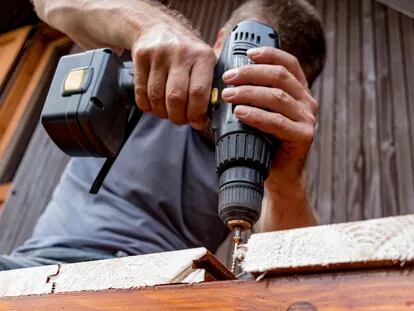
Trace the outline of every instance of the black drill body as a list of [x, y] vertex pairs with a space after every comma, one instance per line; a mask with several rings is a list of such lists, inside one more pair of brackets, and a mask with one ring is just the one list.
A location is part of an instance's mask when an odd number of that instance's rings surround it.
[[[66, 153], [71, 156], [106, 157], [109, 164], [98, 177], [100, 184], [139, 118], [141, 113], [135, 106], [132, 62], [123, 62], [109, 49], [100, 49], [62, 57], [57, 67], [42, 113], [42, 124], [53, 141]], [[246, 54], [247, 49], [262, 46], [279, 47], [278, 35], [271, 27], [255, 21], [245, 21], [237, 25], [226, 40], [214, 74], [213, 89], [217, 96], [217, 101], [212, 99], [211, 116], [216, 142], [217, 171], [219, 176], [219, 215], [223, 222], [232, 229], [234, 223], [243, 230], [247, 229], [256, 222], [260, 215], [263, 192], [263, 183], [269, 172], [271, 156], [276, 144], [275, 140], [269, 136], [240, 122], [233, 114], [234, 105], [223, 102], [220, 93], [227, 85], [223, 84], [222, 75], [226, 70], [251, 63]]]
[[245, 52], [252, 48], [266, 46], [280, 48], [278, 35], [273, 28], [255, 21], [246, 21], [238, 24], [232, 31], [226, 40], [215, 70], [213, 85], [213, 93], [216, 87], [219, 95], [217, 103], [213, 104], [212, 113], [212, 127], [215, 134], [217, 171], [219, 175], [219, 215], [222, 221], [231, 229], [237, 226], [242, 230], [246, 230], [256, 223], [260, 215], [263, 196], [264, 182], [269, 173], [272, 154], [277, 144], [274, 138], [240, 122], [233, 113], [235, 105], [224, 102], [220, 95], [223, 89], [230, 86], [225, 85], [221, 77], [225, 71], [252, 63]]

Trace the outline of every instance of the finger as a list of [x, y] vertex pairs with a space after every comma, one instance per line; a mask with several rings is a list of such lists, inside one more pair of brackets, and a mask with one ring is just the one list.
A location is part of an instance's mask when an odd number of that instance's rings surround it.
[[191, 72], [188, 100], [187, 113], [187, 117], [190, 122], [194, 127], [199, 129], [203, 127], [207, 119], [207, 112], [213, 77], [215, 62], [215, 60], [211, 58], [210, 60], [200, 60], [193, 65]]
[[135, 98], [137, 105], [141, 111], [147, 112], [151, 111], [151, 107], [148, 100], [147, 93], [147, 89], [149, 69], [149, 58], [147, 54], [141, 52], [137, 52], [137, 56], [133, 57], [134, 61], [134, 80]]
[[257, 129], [276, 137], [283, 141], [286, 141], [298, 143], [310, 144], [313, 139], [313, 126], [304, 126], [303, 124], [290, 120], [279, 113], [269, 112], [258, 108], [240, 105], [235, 108], [234, 112], [237, 118], [242, 122]]
[[237, 85], [252, 85], [267, 86], [282, 89], [296, 99], [307, 99], [310, 95], [302, 84], [283, 66], [271, 65], [256, 64], [252, 65], [248, 65], [225, 72], [223, 76], [223, 81], [228, 84]]
[[224, 100], [233, 104], [245, 104], [261, 108], [268, 109], [273, 112], [277, 112], [294, 121], [305, 121], [315, 123], [315, 117], [307, 106], [296, 100], [284, 91], [280, 89], [256, 86], [245, 85], [247, 86], [242, 86], [227, 88], [223, 90], [221, 95]]
[[189, 81], [190, 67], [183, 67], [178, 64], [172, 66], [168, 75], [166, 87], [166, 109], [168, 114], [168, 118], [172, 121], [177, 124], [183, 124], [188, 122], [186, 109], [188, 89], [189, 87]]
[[147, 94], [149, 102], [152, 112], [156, 115], [161, 118], [168, 118], [167, 111], [165, 105], [165, 90], [167, 79], [168, 72], [167, 67], [163, 65], [160, 61], [157, 60], [152, 63], [148, 79]]
[[291, 72], [301, 84], [307, 88], [308, 86], [307, 79], [297, 58], [293, 55], [282, 50], [274, 48], [268, 47], [264, 47], [258, 48], [251, 49], [247, 51], [248, 56], [257, 64], [268, 64], [279, 65], [284, 66], [287, 70]]

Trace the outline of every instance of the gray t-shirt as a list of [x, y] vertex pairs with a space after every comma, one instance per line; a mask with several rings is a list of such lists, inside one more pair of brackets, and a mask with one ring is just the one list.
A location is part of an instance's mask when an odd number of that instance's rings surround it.
[[227, 232], [217, 213], [217, 181], [213, 148], [204, 142], [200, 135], [189, 126], [177, 126], [167, 120], [160, 119], [150, 114], [144, 114], [119, 155], [98, 194], [93, 196], [88, 191], [104, 160], [93, 158], [77, 158], [70, 161], [55, 191], [52, 199], [36, 226], [32, 238], [17, 250], [35, 249], [53, 246], [60, 246], [113, 253], [121, 251], [131, 255], [173, 250], [203, 246], [214, 252], [225, 236]]

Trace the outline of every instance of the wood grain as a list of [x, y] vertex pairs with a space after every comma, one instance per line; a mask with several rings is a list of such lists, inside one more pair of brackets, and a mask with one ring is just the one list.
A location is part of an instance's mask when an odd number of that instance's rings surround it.
[[346, 143], [347, 148], [339, 147], [348, 151], [345, 152], [347, 176], [346, 198], [346, 202], [336, 202], [336, 208], [341, 209], [345, 203], [345, 208], [342, 208], [345, 215], [345, 221], [358, 220], [362, 219], [363, 203], [363, 181], [364, 159], [362, 151], [361, 128], [363, 115], [362, 114], [363, 105], [361, 105], [362, 90], [360, 81], [362, 73], [362, 52], [363, 48], [361, 34], [361, 18], [362, 4], [360, 0], [350, 1], [349, 12], [350, 21], [349, 30], [349, 44], [347, 52], [349, 55], [349, 61], [347, 87], [347, 100], [346, 104], [348, 109], [346, 117], [348, 126], [347, 131], [348, 135]]
[[76, 310], [124, 310], [167, 310], [171, 311], [200, 310], [277, 311], [412, 311], [414, 307], [414, 298], [411, 291], [414, 286], [414, 272], [409, 269], [395, 270], [311, 275], [270, 278], [258, 282], [254, 281], [227, 281], [188, 285], [174, 285], [158, 286], [153, 288], [129, 290], [116, 290], [35, 296], [0, 299], [0, 310], [30, 311], [35, 310], [63, 310], [67, 311]]
[[302, 271], [321, 271], [365, 267], [399, 266], [414, 263], [414, 215], [409, 215], [368, 220], [364, 221], [313, 227], [282, 231], [257, 234], [253, 234], [247, 244], [247, 251], [242, 266], [245, 271], [256, 274], [266, 272], [282, 273]]
[[[373, 15], [372, 4], [368, 1], [363, 1], [362, 6], [362, 52], [363, 56], [362, 65], [362, 89], [363, 93], [362, 97], [353, 97], [352, 106], [359, 106], [357, 109], [361, 116], [359, 118], [354, 115], [363, 125], [356, 125], [361, 134], [362, 138], [360, 143], [362, 144], [359, 156], [354, 167], [358, 174], [360, 182], [354, 186], [356, 191], [360, 192], [363, 200], [358, 214], [353, 214], [350, 220], [354, 220], [377, 218], [383, 216], [383, 204], [381, 194], [381, 172], [380, 151], [378, 113], [378, 99], [376, 89], [377, 77], [375, 67], [374, 30]], [[358, 144], [357, 132], [356, 134], [350, 144]], [[354, 32], [358, 33], [357, 28]], [[355, 86], [359, 90], [359, 86]], [[355, 64], [356, 66], [362, 64]], [[351, 180], [351, 186], [353, 181]]]
[[86, 262], [11, 270], [0, 272], [0, 297], [23, 296], [56, 293], [62, 293], [88, 291], [99, 291], [109, 289], [126, 289], [174, 283], [202, 282], [206, 280], [207, 272], [210, 280], [225, 280], [234, 279], [233, 275], [204, 248], [192, 249], [119, 258]]
[[32, 28], [31, 26], [26, 26], [16, 30], [0, 35], [0, 94], [2, 89], [14, 66], [26, 40]]
[[388, 6], [412, 18], [414, 18], [414, 2], [411, 0], [375, 0], [382, 3]]
[[[413, 164], [413, 158], [411, 154], [410, 126], [406, 93], [406, 89], [403, 87], [405, 82], [404, 71], [404, 63], [402, 49], [402, 44], [399, 14], [393, 10], [387, 9], [388, 32], [393, 34], [390, 37], [389, 51], [391, 74], [392, 98], [394, 110], [393, 113], [393, 126], [395, 139], [397, 178], [397, 187], [398, 201], [400, 210], [400, 214], [404, 214], [408, 213], [408, 208], [414, 201], [414, 197]], [[404, 172], [412, 172], [408, 174]]]
[[376, 61], [376, 67], [377, 77], [376, 90], [378, 98], [378, 121], [380, 125], [379, 129], [381, 172], [381, 191], [383, 206], [383, 216], [399, 215], [398, 206], [396, 183], [395, 141], [393, 131], [393, 104], [391, 96], [391, 79], [389, 57], [387, 47], [389, 43], [389, 38], [386, 23], [386, 8], [379, 4], [374, 4], [375, 28], [375, 39]]
[[344, 0], [336, 2], [338, 6], [335, 12], [336, 14], [335, 19], [337, 23], [336, 38], [336, 57], [337, 61], [336, 68], [335, 86], [336, 100], [333, 108], [335, 116], [334, 121], [334, 148], [333, 152], [335, 156], [333, 159], [334, 170], [333, 187], [332, 217], [335, 222], [343, 222], [347, 220], [347, 210], [339, 207], [349, 205], [348, 200], [347, 182], [349, 178], [347, 167], [347, 154], [354, 148], [359, 146], [353, 144], [349, 144], [349, 149], [342, 147], [347, 145], [348, 137], [348, 118], [347, 118], [349, 107], [347, 90], [348, 74], [348, 40], [349, 36], [348, 33], [349, 29], [348, 24], [348, 9], [349, 1]]
[[[334, 149], [333, 141], [334, 135], [335, 101], [335, 93], [331, 90], [335, 90], [335, 68], [336, 64], [332, 56], [327, 58], [324, 71], [323, 87], [321, 97], [322, 104], [319, 116], [319, 128], [321, 151], [319, 160], [323, 165], [319, 165], [319, 176], [317, 194], [317, 208], [320, 219], [322, 223], [328, 223], [332, 221], [333, 209], [333, 179], [334, 173], [333, 169], [334, 155], [333, 151]], [[336, 36], [337, 34], [335, 21], [337, 1], [327, 1], [325, 4], [324, 20], [327, 51], [328, 55], [334, 55], [336, 48]]]
[[[25, 85], [19, 84], [19, 88], [10, 91], [0, 110], [0, 128], [3, 127], [0, 143], [0, 160], [4, 155], [7, 148], [12, 140], [19, 125], [25, 113], [31, 110], [29, 104], [32, 97], [38, 88], [39, 83], [43, 79], [45, 71], [49, 64], [53, 55], [57, 49], [63, 46], [69, 47], [71, 44], [71, 40], [67, 37], [60, 37], [43, 46], [39, 44], [38, 50], [35, 48], [36, 55], [38, 59], [33, 68], [24, 68], [25, 72], [21, 75], [28, 75], [30, 78]], [[17, 101], [15, 97], [19, 98], [21, 99]], [[22, 94], [16, 94], [16, 92], [20, 92]], [[33, 54], [31, 57], [35, 57]]]

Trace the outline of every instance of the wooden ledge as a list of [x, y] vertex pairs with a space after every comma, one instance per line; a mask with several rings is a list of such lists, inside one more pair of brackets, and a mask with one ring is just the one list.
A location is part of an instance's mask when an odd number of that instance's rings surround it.
[[373, 310], [378, 311], [414, 311], [414, 296], [412, 290], [414, 286], [414, 271], [410, 269], [393, 269], [391, 270], [363, 271], [343, 273], [277, 277], [266, 279], [259, 282], [253, 281], [224, 281], [185, 285], [166, 285], [140, 289], [108, 290], [96, 292], [81, 292], [0, 299], [0, 310], [13, 310], [17, 311], [30, 310], [63, 310], [67, 311], [76, 310], [135, 310], [167, 310], [171, 311], [194, 310], [240, 310], [321, 311], [327, 310], [344, 311], [354, 310], [363, 311]]
[[53, 265], [0, 272], [0, 298], [7, 297], [89, 291], [100, 291], [110, 289], [118, 289], [137, 288], [158, 285], [180, 283], [193, 283], [217, 280], [229, 280], [234, 279], [233, 274], [224, 266], [204, 247], [185, 250], [125, 257], [120, 258], [60, 265]]
[[242, 266], [245, 271], [258, 275], [264, 273], [268, 275], [277, 274], [312, 272], [340, 271], [352, 269], [371, 268], [381, 268], [393, 266], [405, 266], [414, 264], [414, 215], [401, 216], [375, 219], [364, 221], [345, 223], [257, 234], [252, 235], [247, 244], [247, 250]]

